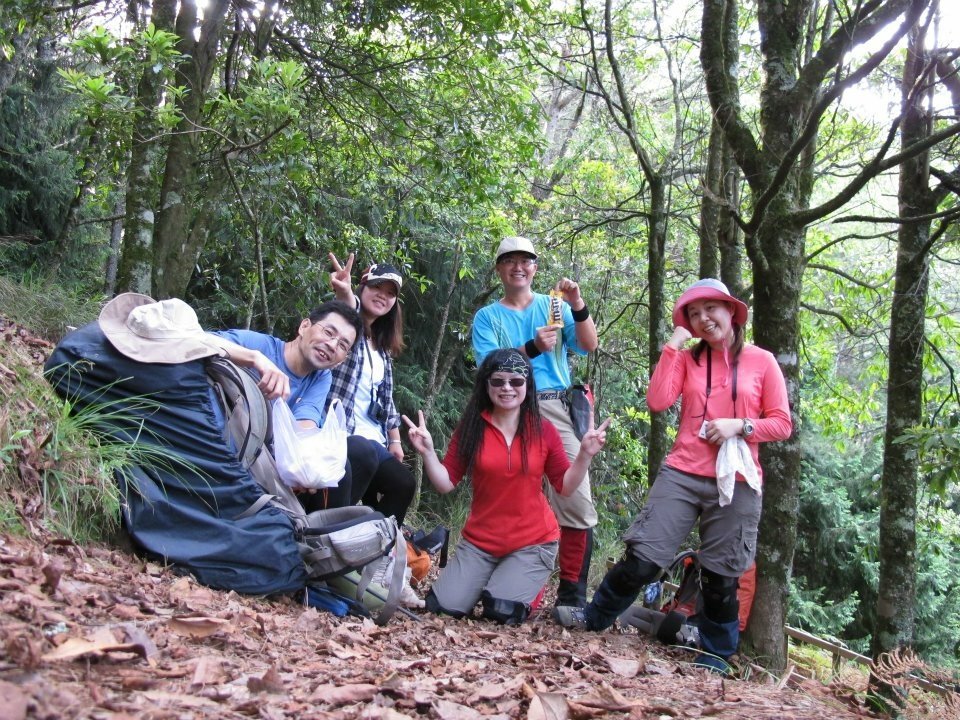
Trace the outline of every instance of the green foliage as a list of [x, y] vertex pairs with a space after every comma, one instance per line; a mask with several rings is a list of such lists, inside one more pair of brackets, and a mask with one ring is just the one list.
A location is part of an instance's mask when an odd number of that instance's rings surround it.
[[69, 326], [78, 327], [95, 319], [100, 311], [101, 297], [83, 295], [46, 280], [40, 280], [29, 276], [16, 278], [0, 274], [0, 314], [22, 324], [41, 336], [56, 341], [65, 334]]
[[29, 265], [44, 252], [41, 242], [54, 240], [60, 231], [63, 216], [75, 190], [73, 182], [75, 163], [74, 148], [69, 141], [71, 104], [58, 85], [53, 67], [47, 65], [29, 66], [0, 98], [0, 235], [23, 237], [22, 243], [0, 245], [0, 266], [21, 268]]

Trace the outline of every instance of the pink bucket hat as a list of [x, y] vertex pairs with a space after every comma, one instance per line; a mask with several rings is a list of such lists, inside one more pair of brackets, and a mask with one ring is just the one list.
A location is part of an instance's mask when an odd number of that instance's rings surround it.
[[683, 327], [692, 333], [692, 328], [688, 320], [685, 310], [685, 306], [692, 302], [708, 299], [713, 299], [725, 302], [731, 305], [733, 309], [733, 322], [742, 327], [746, 324], [748, 316], [748, 309], [745, 303], [731, 295], [723, 282], [713, 278], [706, 278], [695, 282], [681, 294], [675, 305], [672, 317], [674, 325]]

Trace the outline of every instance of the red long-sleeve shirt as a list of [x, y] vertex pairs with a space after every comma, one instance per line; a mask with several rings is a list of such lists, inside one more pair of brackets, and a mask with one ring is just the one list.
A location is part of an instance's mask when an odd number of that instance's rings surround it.
[[[747, 343], [741, 351], [737, 363], [737, 400], [735, 409], [732, 395], [733, 383], [733, 369], [721, 353], [711, 352], [712, 391], [707, 402], [707, 351], [701, 353], [699, 365], [694, 361], [691, 349], [678, 350], [666, 345], [652, 376], [646, 398], [650, 410], [656, 412], [668, 409], [682, 396], [679, 426], [675, 442], [665, 461], [667, 465], [683, 472], [716, 478], [716, 463], [719, 446], [698, 437], [703, 421], [721, 418], [748, 418], [753, 422], [755, 431], [747, 440], [755, 464], [762, 478], [762, 471], [758, 458], [758, 443], [787, 439], [793, 431], [785, 381], [773, 354]], [[739, 474], [736, 480], [744, 481]]]
[[[564, 476], [570, 465], [557, 430], [547, 419], [541, 419], [541, 438], [528, 443], [526, 472], [524, 472], [519, 438], [514, 438], [509, 448], [502, 433], [492, 425], [488, 413], [483, 413], [486, 423], [482, 448], [474, 464], [472, 475], [473, 494], [470, 512], [462, 533], [466, 539], [481, 549], [497, 557], [502, 557], [523, 547], [559, 540], [559, 526], [543, 492], [542, 479], [544, 475], [558, 492], [562, 490]], [[462, 480], [466, 469], [458, 457], [460, 427], [456, 429], [442, 463], [448, 471], [451, 482], [456, 486]]]

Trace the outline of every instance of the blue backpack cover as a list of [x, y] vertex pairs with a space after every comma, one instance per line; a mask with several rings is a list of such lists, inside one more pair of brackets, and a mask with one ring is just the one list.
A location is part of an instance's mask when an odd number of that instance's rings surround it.
[[147, 443], [159, 446], [170, 461], [134, 467], [115, 473], [122, 497], [122, 520], [136, 547], [149, 556], [189, 572], [207, 586], [250, 594], [267, 595], [304, 589], [308, 573], [301, 557], [290, 517], [274, 505], [266, 504], [249, 514], [264, 492], [239, 459], [227, 436], [224, 415], [213, 392], [203, 359], [179, 364], [138, 363], [115, 350], [95, 321], [67, 335], [58, 345], [45, 365], [45, 375], [57, 393], [76, 408], [110, 407], [101, 429], [117, 441]]

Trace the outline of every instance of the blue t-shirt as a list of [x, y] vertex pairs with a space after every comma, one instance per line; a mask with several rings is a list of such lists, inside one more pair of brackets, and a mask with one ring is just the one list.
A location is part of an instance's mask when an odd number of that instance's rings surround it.
[[[504, 348], [517, 348], [536, 336], [537, 329], [547, 324], [550, 299], [548, 295], [535, 293], [533, 302], [522, 310], [508, 308], [498, 301], [479, 310], [475, 315], [472, 328], [472, 343], [478, 366], [492, 350]], [[570, 369], [566, 354], [567, 349], [582, 355], [588, 354], [577, 343], [575, 327], [570, 306], [565, 301], [561, 303], [564, 321], [562, 337], [553, 351], [546, 352], [531, 360], [537, 391], [563, 390], [571, 386]]]
[[287, 402], [297, 420], [308, 420], [314, 422], [318, 427], [322, 425], [325, 415], [324, 408], [331, 381], [332, 375], [329, 370], [314, 371], [303, 377], [295, 375], [286, 364], [283, 351], [285, 343], [278, 338], [258, 332], [245, 330], [227, 330], [214, 333], [245, 348], [261, 352], [281, 370], [290, 380], [290, 395]]

